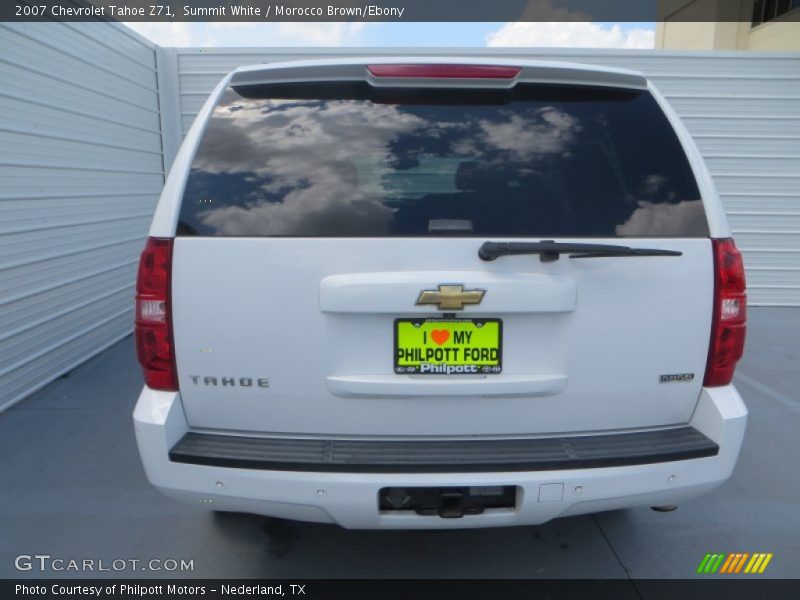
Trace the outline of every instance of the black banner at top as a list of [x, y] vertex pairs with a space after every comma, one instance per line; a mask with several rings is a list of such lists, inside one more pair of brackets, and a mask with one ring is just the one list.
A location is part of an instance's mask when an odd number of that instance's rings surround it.
[[[15, 22], [74, 21], [133, 21], [168, 22], [172, 21], [321, 22], [365, 21], [406, 22], [566, 22], [570, 21], [641, 22], [673, 21], [760, 22], [776, 18], [793, 21], [800, 20], [800, 3], [796, 0], [769, 3], [762, 0], [598, 0], [1, 0], [0, 5], [0, 21]], [[776, 13], [764, 16], [765, 9]]]

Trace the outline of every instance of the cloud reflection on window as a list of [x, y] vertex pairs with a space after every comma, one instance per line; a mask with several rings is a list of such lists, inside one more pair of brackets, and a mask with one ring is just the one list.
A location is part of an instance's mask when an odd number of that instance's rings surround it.
[[[659, 109], [648, 95], [619, 100], [575, 101], [574, 93], [562, 102], [551, 93], [543, 100], [469, 104], [380, 102], [361, 99], [247, 98], [229, 90], [215, 109], [193, 163], [180, 215], [186, 231], [197, 234], [236, 235], [369, 236], [426, 234], [429, 217], [472, 220], [476, 235], [604, 235], [613, 236], [702, 234], [708, 228], [691, 171], [666, 120], [657, 128], [650, 120], [646, 136], [629, 123]], [[471, 185], [459, 187], [457, 173], [466, 164], [474, 165]]]

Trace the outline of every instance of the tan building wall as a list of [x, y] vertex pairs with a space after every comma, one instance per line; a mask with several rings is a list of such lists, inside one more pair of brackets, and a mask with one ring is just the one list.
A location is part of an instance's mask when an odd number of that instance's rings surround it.
[[[664, 16], [664, 20], [657, 25], [655, 43], [655, 47], [661, 49], [702, 50], [744, 50], [767, 51], [789, 51], [800, 50], [800, 21], [780, 17], [753, 27], [751, 23], [753, 1], [749, 0], [673, 0], [669, 5], [669, 11]], [[709, 14], [718, 14], [728, 21], [708, 21]], [[730, 19], [740, 19], [738, 22]]]
[[742, 49], [757, 50], [774, 50], [783, 51], [800, 50], [800, 22], [795, 22], [776, 20], [762, 24], [751, 29], [748, 22], [739, 25], [746, 25], [748, 29], [746, 36], [746, 44]]

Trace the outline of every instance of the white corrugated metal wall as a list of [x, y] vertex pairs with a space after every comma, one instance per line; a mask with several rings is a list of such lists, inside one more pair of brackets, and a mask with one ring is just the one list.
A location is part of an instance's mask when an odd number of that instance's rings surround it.
[[305, 58], [389, 54], [426, 54], [516, 56], [590, 63], [641, 70], [654, 81], [683, 119], [707, 161], [723, 201], [739, 247], [744, 251], [751, 305], [800, 305], [800, 53], [702, 52], [536, 49], [347, 49], [309, 50], [250, 48], [182, 49], [170, 50], [165, 60], [178, 76], [176, 89], [166, 90], [174, 103], [177, 96], [181, 119], [179, 132], [177, 121], [164, 135], [175, 136], [185, 133], [210, 90], [226, 72], [240, 65]]
[[164, 179], [155, 46], [123, 26], [97, 23], [0, 24], [0, 270], [0, 409], [15, 402], [129, 333], [132, 328], [132, 302], [136, 263]]

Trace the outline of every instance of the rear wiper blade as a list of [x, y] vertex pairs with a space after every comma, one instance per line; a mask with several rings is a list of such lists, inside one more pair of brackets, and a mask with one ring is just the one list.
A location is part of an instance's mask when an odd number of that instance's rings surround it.
[[569, 254], [570, 258], [614, 257], [635, 256], [681, 256], [683, 252], [663, 249], [633, 248], [627, 246], [584, 243], [562, 243], [551, 240], [544, 240], [540, 242], [495, 242], [487, 241], [479, 248], [478, 255], [483, 261], [491, 261], [506, 255], [539, 254], [541, 262], [552, 262], [558, 260], [561, 254]]

